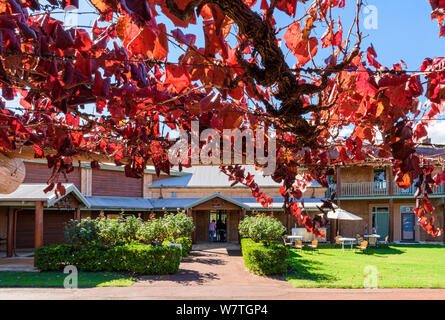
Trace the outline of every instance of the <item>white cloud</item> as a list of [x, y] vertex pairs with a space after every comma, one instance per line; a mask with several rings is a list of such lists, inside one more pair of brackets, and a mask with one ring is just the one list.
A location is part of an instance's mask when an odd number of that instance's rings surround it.
[[438, 120], [440, 121], [435, 121], [430, 124], [427, 128], [429, 138], [431, 138], [431, 143], [436, 144], [445, 144], [445, 121], [442, 121]]

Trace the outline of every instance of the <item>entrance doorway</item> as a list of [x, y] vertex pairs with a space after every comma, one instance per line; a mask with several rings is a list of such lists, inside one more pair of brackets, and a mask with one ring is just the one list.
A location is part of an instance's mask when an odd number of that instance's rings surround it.
[[216, 228], [214, 238], [214, 242], [227, 242], [227, 214], [226, 210], [210, 210], [209, 215], [209, 225], [214, 220], [216, 224]]

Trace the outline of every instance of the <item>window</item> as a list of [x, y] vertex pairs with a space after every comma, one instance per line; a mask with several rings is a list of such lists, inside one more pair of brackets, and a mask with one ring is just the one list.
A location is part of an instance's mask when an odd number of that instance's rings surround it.
[[172, 193], [171, 197], [174, 198], [178, 197], [177, 196], [177, 193], [176, 192], [172, 192]]
[[374, 169], [374, 188], [379, 189], [386, 189], [387, 185], [386, 184], [386, 170], [384, 169]]

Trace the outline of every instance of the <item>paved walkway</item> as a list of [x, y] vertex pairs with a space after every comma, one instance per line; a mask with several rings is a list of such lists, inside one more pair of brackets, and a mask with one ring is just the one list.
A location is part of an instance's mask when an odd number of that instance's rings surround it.
[[245, 269], [240, 251], [217, 248], [200, 251], [193, 251], [189, 257], [182, 260], [179, 274], [164, 276], [143, 276], [137, 283], [130, 287], [118, 288], [62, 289], [41, 288], [37, 289], [28, 288], [0, 289], [0, 299], [178, 299], [182, 300], [191, 299], [251, 299], [255, 300], [268, 299], [291, 299], [306, 300], [329, 299], [436, 299], [445, 299], [445, 290], [411, 289], [346, 290], [342, 289], [296, 289], [281, 277], [261, 277], [250, 273]]

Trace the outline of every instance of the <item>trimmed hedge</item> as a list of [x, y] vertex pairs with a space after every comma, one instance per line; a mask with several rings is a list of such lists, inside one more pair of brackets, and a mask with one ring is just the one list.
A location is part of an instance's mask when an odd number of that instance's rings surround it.
[[288, 249], [283, 245], [274, 241], [268, 246], [263, 245], [265, 244], [255, 242], [249, 238], [243, 238], [241, 241], [241, 248], [245, 266], [251, 271], [257, 274], [264, 275], [281, 275], [287, 273], [287, 267]]
[[52, 246], [41, 247], [35, 250], [35, 266], [42, 271], [53, 271], [60, 270], [67, 265], [74, 265], [81, 271], [122, 271], [140, 274], [158, 275], [163, 274], [172, 274], [178, 272], [181, 258], [181, 252], [180, 248], [176, 247], [154, 246], [141, 244], [130, 244], [108, 248], [96, 246], [87, 248], [80, 250], [76, 250], [73, 245], [61, 244], [50, 245]]
[[189, 254], [191, 250], [192, 246], [192, 241], [191, 237], [180, 237], [182, 238], [178, 238], [174, 241], [170, 240], [163, 241], [163, 245], [167, 245], [171, 243], [175, 243], [183, 245], [182, 246], [182, 257], [187, 257]]

